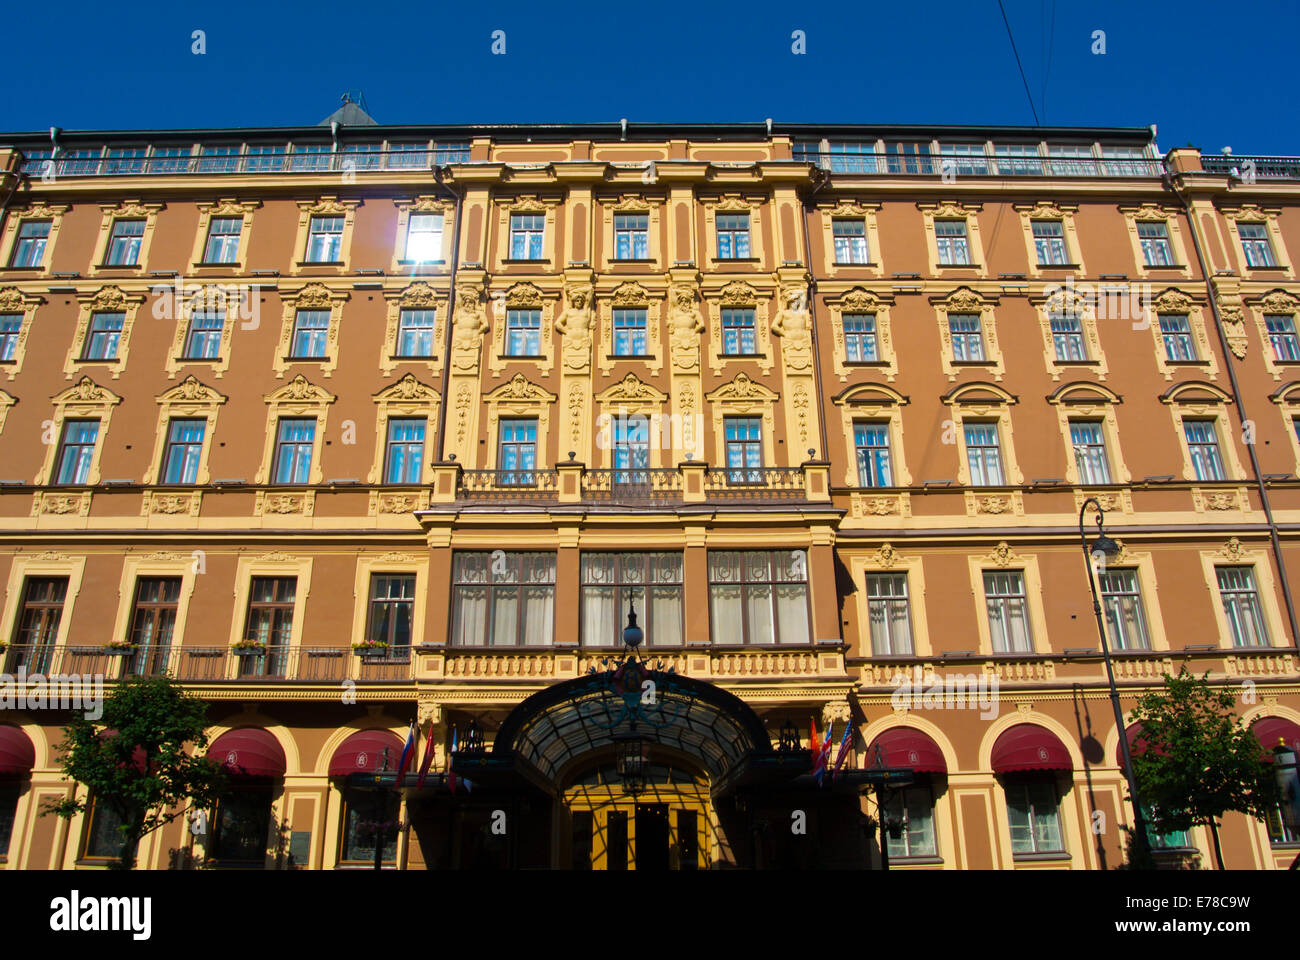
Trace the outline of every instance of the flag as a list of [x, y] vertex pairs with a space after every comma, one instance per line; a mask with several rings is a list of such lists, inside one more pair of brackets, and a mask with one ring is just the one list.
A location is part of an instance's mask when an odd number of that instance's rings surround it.
[[420, 766], [417, 784], [418, 789], [423, 787], [435, 753], [434, 737], [437, 724], [431, 721], [427, 738], [424, 757]]
[[821, 745], [814, 767], [814, 776], [819, 786], [824, 784], [824, 776], [828, 767], [833, 740], [833, 721], [828, 725], [825, 738]]
[[448, 751], [445, 769], [447, 782], [450, 792], [454, 795], [456, 788], [456, 777], [452, 767], [452, 763], [453, 755], [457, 748], [457, 730], [453, 725], [453, 733], [451, 745]]
[[[812, 743], [813, 763], [812, 775], [820, 786], [825, 769], [825, 744], [817, 736], [814, 719], [811, 738]], [[833, 729], [833, 722], [827, 730], [827, 739], [825, 743], [829, 743], [829, 738]]]
[[832, 774], [833, 781], [838, 775], [839, 769], [848, 755], [852, 742], [852, 732], [853, 728], [851, 723], [846, 723], [845, 729], [833, 767]]
[[396, 775], [396, 786], [401, 787], [402, 779], [412, 762], [416, 747], [416, 733], [415, 722], [411, 721], [408, 737], [403, 747]]

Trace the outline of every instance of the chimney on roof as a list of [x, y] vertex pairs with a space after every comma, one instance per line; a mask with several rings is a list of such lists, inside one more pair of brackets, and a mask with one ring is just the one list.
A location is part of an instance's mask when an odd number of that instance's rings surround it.
[[378, 124], [364, 109], [364, 97], [358, 90], [358, 96], [361, 103], [354, 101], [350, 92], [342, 94], [341, 105], [338, 109], [317, 124], [323, 126], [331, 126], [336, 123], [341, 126], [368, 126]]

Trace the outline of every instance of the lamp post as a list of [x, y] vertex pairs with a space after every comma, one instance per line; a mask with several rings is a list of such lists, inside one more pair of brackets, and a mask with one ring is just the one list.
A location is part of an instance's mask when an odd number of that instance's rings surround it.
[[[649, 749], [648, 744], [637, 730], [637, 711], [632, 709], [629, 713], [629, 732], [614, 735], [617, 746], [616, 768], [623, 783], [624, 791], [636, 798], [646, 788]], [[644, 639], [644, 631], [637, 625], [633, 599], [629, 592], [628, 622], [623, 632], [623, 641], [627, 652], [622, 670], [632, 669], [634, 678], [641, 676], [635, 665], [636, 652]], [[639, 682], [633, 681], [627, 696], [640, 698]], [[630, 678], [625, 677], [623, 682], [628, 683]]]
[[[1114, 714], [1125, 775], [1134, 810], [1135, 858], [1144, 869], [1150, 865], [1150, 850], [1145, 817], [1142, 809], [1132, 764], [1131, 754], [1115, 679], [1096, 581], [1093, 572], [1092, 561], [1095, 556], [1110, 558], [1119, 555], [1119, 547], [1103, 530], [1104, 511], [1096, 498], [1088, 497], [1081, 506], [1079, 517], [1079, 531], [1092, 598], [1094, 612], [1107, 674], [1109, 693]], [[1090, 503], [1096, 510], [1097, 535], [1090, 547], [1084, 529], [1084, 516]]]
[[377, 871], [382, 870], [384, 846], [383, 840], [385, 831], [383, 825], [386, 812], [386, 791], [382, 782], [382, 777], [389, 767], [389, 748], [385, 747], [381, 756], [377, 761], [375, 776], [375, 821], [374, 825], [375, 835], [375, 842], [373, 868]]

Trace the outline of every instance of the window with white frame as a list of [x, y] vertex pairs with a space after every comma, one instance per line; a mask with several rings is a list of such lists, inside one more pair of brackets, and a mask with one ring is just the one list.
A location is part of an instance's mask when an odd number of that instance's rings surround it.
[[51, 229], [51, 220], [27, 220], [20, 223], [16, 239], [10, 260], [10, 266], [14, 268], [38, 268], [42, 266], [47, 243]]
[[989, 631], [994, 653], [1028, 653], [1033, 651], [1033, 639], [1030, 621], [1025, 577], [1023, 571], [985, 571], [983, 576]]
[[1112, 483], [1111, 479], [1102, 420], [1070, 420], [1068, 424], [1079, 483], [1083, 485], [1102, 485]]
[[1159, 318], [1159, 323], [1162, 339], [1166, 354], [1166, 360], [1173, 362], [1190, 362], [1198, 359], [1188, 316], [1184, 315], [1161, 314]]
[[1055, 358], [1059, 362], [1069, 362], [1086, 361], [1088, 358], [1080, 316], [1069, 314], [1056, 314], [1049, 318], [1053, 341]]
[[436, 311], [432, 309], [418, 309], [402, 308], [399, 313], [397, 344], [397, 356], [412, 358], [428, 358], [434, 356], [434, 331], [436, 316]]
[[873, 655], [888, 656], [910, 655], [914, 654], [907, 576], [904, 572], [884, 574], [867, 574], [866, 581], [868, 616]]
[[442, 214], [428, 213], [411, 213], [408, 220], [405, 254], [405, 260], [421, 263], [438, 261], [442, 258], [444, 218]]
[[1266, 315], [1264, 319], [1267, 333], [1276, 361], [1287, 362], [1300, 361], [1300, 340], [1297, 336], [1295, 320], [1292, 315]]
[[536, 481], [538, 423], [536, 418], [505, 418], [500, 421], [498, 460], [499, 482], [504, 485], [533, 485]]
[[865, 221], [859, 218], [834, 218], [832, 224], [835, 260], [836, 264], [867, 264], [869, 260]]
[[723, 355], [752, 355], [757, 352], [755, 310], [751, 308], [723, 308], [721, 316]]
[[746, 213], [718, 213], [716, 219], [718, 259], [747, 259], [751, 257], [750, 227], [750, 216]]
[[455, 646], [547, 646], [552, 643], [554, 627], [555, 579], [555, 553], [500, 551], [457, 552], [453, 564], [451, 644]]
[[1237, 227], [1247, 265], [1251, 267], [1273, 267], [1278, 266], [1266, 224], [1238, 222]]
[[928, 858], [938, 856], [933, 818], [934, 802], [932, 789], [924, 774], [918, 774], [916, 783], [906, 787], [890, 791], [890, 798], [884, 806], [885, 812], [891, 820], [901, 821], [902, 828], [897, 839], [886, 832], [887, 853], [891, 862], [917, 858]]
[[1254, 568], [1250, 566], [1216, 566], [1215, 571], [1217, 583], [1228, 629], [1235, 647], [1263, 647], [1269, 645], [1269, 636], [1264, 617]]
[[510, 218], [509, 259], [516, 260], [542, 260], [545, 218], [543, 214], [512, 214]]
[[210, 265], [238, 263], [238, 254], [243, 222], [243, 217], [213, 217], [210, 221], [204, 252], [204, 263]]
[[1183, 419], [1184, 434], [1195, 479], [1201, 481], [1218, 481], [1227, 479], [1220, 451], [1215, 419]]
[[952, 345], [954, 363], [969, 362], [983, 362], [986, 358], [984, 349], [980, 316], [976, 314], [949, 314], [947, 318]]
[[19, 336], [21, 332], [23, 321], [23, 314], [0, 314], [0, 363], [14, 361], [16, 355]]
[[1034, 220], [1031, 225], [1038, 266], [1067, 265], [1069, 261], [1065, 243], [1063, 223], [1058, 220]]
[[811, 638], [807, 574], [807, 556], [804, 550], [751, 551], [710, 550], [708, 556], [710, 592], [710, 625], [713, 643], [718, 645], [749, 644], [757, 645], [809, 643]]
[[541, 355], [540, 337], [541, 333], [541, 309], [508, 309], [506, 319], [505, 352], [507, 356], [520, 357], [533, 357]]
[[331, 314], [329, 310], [300, 309], [296, 311], [293, 331], [290, 357], [294, 359], [317, 359], [326, 357], [326, 347]]
[[110, 233], [105, 262], [109, 266], [138, 266], [141, 246], [145, 230], [145, 221], [141, 219], [114, 220]]
[[55, 463], [54, 483], [60, 485], [78, 485], [87, 483], [101, 424], [98, 419], [71, 419], [64, 422], [60, 444]]
[[1146, 266], [1174, 266], [1172, 249], [1169, 238], [1167, 224], [1163, 222], [1138, 222], [1137, 233]]
[[728, 484], [760, 484], [763, 480], [763, 457], [761, 433], [761, 420], [757, 417], [733, 417], [724, 418], [725, 455], [727, 471], [726, 475]]
[[963, 428], [971, 486], [1000, 486], [1005, 484], [999, 434], [998, 423], [991, 421], [968, 421], [963, 424]]
[[315, 418], [282, 418], [278, 423], [272, 475], [276, 484], [304, 484], [309, 482], [317, 422]]
[[644, 260], [649, 259], [648, 237], [649, 233], [649, 215], [644, 213], [622, 213], [614, 215], [613, 221], [614, 233], [614, 260]]
[[336, 263], [341, 261], [341, 245], [345, 218], [341, 216], [314, 216], [310, 219], [306, 259], [307, 263]]
[[86, 336], [81, 360], [113, 360], [117, 358], [126, 314], [118, 312], [98, 312], [92, 315], [89, 331]]
[[1059, 808], [1059, 795], [1055, 778], [1049, 774], [1030, 777], [1016, 778], [1005, 784], [1012, 853], [1018, 855], [1065, 853]]
[[971, 261], [966, 221], [961, 219], [939, 219], [934, 221], [934, 226], [939, 263], [945, 265], [970, 265]]
[[1134, 569], [1121, 569], [1107, 568], [1099, 572], [1098, 578], [1105, 623], [1111, 647], [1118, 650], [1150, 649], [1150, 641], [1142, 601], [1138, 571]]
[[842, 319], [846, 358], [848, 363], [860, 363], [877, 362], [879, 358], [876, 331], [876, 316], [872, 314], [845, 314]]
[[422, 418], [395, 418], [388, 421], [384, 468], [384, 482], [394, 484], [417, 484], [421, 481], [426, 427], [426, 420]]
[[614, 356], [639, 357], [647, 355], [648, 348], [647, 343], [648, 310], [644, 308], [617, 308], [612, 311], [612, 322], [613, 326], [612, 345]]
[[683, 640], [683, 555], [679, 552], [622, 553], [618, 552], [583, 552], [581, 558], [581, 642], [588, 646], [620, 646], [630, 602], [634, 604], [647, 646], [679, 646]]
[[202, 452], [207, 421], [201, 418], [189, 419], [170, 419], [162, 467], [161, 482], [167, 484], [196, 484]]
[[860, 487], [888, 487], [893, 485], [890, 445], [890, 426], [888, 421], [856, 421], [853, 426], [855, 451]]

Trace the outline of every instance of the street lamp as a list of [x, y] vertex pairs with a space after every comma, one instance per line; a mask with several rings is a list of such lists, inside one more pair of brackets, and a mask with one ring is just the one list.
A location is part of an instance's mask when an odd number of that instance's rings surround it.
[[[637, 715], [634, 710], [629, 717], [629, 732], [615, 735], [617, 746], [616, 768], [622, 782], [624, 791], [634, 797], [646, 789], [649, 752], [649, 745], [637, 730]], [[623, 639], [626, 649], [626, 658], [622, 670], [632, 672], [622, 678], [631, 696], [640, 697], [640, 673], [635, 664], [636, 651], [644, 639], [644, 631], [637, 625], [633, 597], [629, 594], [628, 622], [623, 632]]]
[[[1114, 714], [1125, 775], [1134, 810], [1135, 858], [1144, 869], [1150, 864], [1150, 850], [1146, 824], [1133, 770], [1132, 759], [1117, 688], [1092, 563], [1094, 558], [1110, 559], [1120, 554], [1119, 545], [1103, 531], [1104, 512], [1096, 498], [1088, 497], [1081, 506], [1079, 517], [1079, 532], [1085, 558], [1093, 604], [1107, 675], [1110, 698]], [[1090, 546], [1084, 528], [1084, 516], [1090, 503], [1096, 510], [1097, 535]]]

